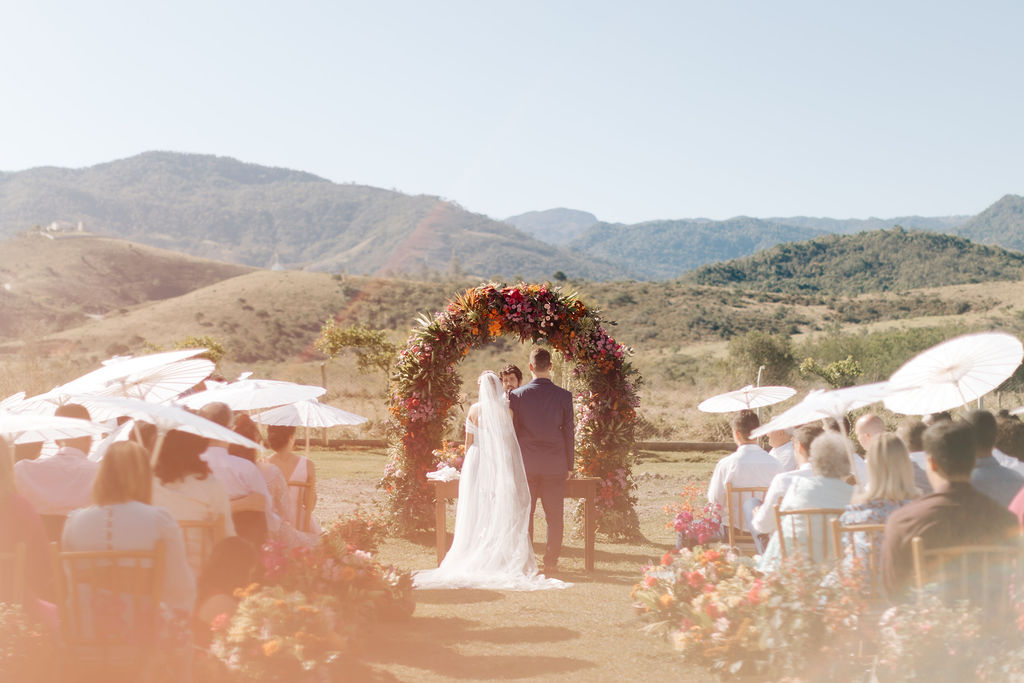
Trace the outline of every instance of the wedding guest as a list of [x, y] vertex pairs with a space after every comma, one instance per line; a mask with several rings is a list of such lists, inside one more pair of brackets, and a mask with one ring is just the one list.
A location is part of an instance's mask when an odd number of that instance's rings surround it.
[[[297, 510], [290, 494], [288, 485], [280, 469], [258, 457], [257, 450], [234, 444], [228, 446], [229, 453], [249, 460], [255, 464], [265, 479], [272, 501], [276, 526], [268, 530], [272, 537], [289, 548], [301, 546], [309, 547], [316, 544], [318, 537], [315, 533], [297, 531], [295, 527]], [[257, 426], [248, 415], [240, 414], [236, 416], [233, 428], [236, 432], [257, 443], [263, 443]]]
[[928, 427], [944, 422], [952, 422], [952, 415], [947, 411], [942, 411], [934, 413], [926, 415], [921, 418], [923, 423]]
[[215, 546], [202, 573], [197, 582], [197, 596], [194, 623], [194, 631], [196, 635], [196, 645], [203, 649], [209, 645], [211, 623], [222, 615], [232, 616], [238, 607], [239, 599], [233, 595], [236, 589], [244, 588], [255, 580], [259, 563], [259, 554], [251, 544], [239, 537], [231, 537], [223, 540]]
[[738, 448], [735, 452], [723, 458], [717, 463], [712, 475], [707, 494], [709, 502], [720, 505], [723, 525], [733, 524], [735, 528], [749, 531], [749, 524], [743, 519], [730, 520], [726, 489], [726, 485], [731, 483], [733, 487], [769, 487], [773, 478], [781, 471], [780, 463], [760, 447], [750, 435], [760, 424], [758, 417], [752, 410], [742, 410], [731, 421], [732, 437]]
[[[864, 490], [855, 493], [849, 505], [839, 519], [844, 526], [869, 524], [884, 524], [892, 513], [919, 495], [914, 484], [912, 466], [907, 448], [898, 436], [891, 434], [881, 434], [871, 441], [867, 454], [870, 485]], [[869, 535], [864, 532], [854, 532], [851, 547], [848, 536], [842, 537], [847, 558], [868, 558], [873, 551], [875, 557], [880, 556], [881, 544], [880, 534]]]
[[927, 456], [924, 451], [922, 436], [927, 427], [921, 419], [915, 417], [904, 420], [897, 429], [897, 435], [907, 448], [913, 468], [915, 486], [921, 494], [932, 493], [931, 484], [926, 473], [927, 463]]
[[36, 460], [40, 455], [45, 442], [29, 442], [14, 444], [14, 454], [13, 461], [16, 463], [22, 460]]
[[[208, 446], [208, 439], [183, 431], [171, 430], [164, 437], [154, 470], [155, 479], [152, 496], [153, 505], [167, 509], [177, 521], [207, 521], [219, 517], [222, 525], [219, 537], [235, 536], [229, 497], [223, 485], [213, 476], [209, 465], [199, 458]], [[189, 564], [197, 574], [202, 564], [202, 540], [196, 534], [185, 539]]]
[[795, 470], [798, 466], [794, 453], [794, 443], [792, 437], [793, 433], [793, 429], [785, 429], [781, 430], [773, 430], [767, 434], [768, 443], [771, 447], [769, 454], [779, 462], [781, 469], [783, 473]]
[[854, 427], [854, 432], [858, 442], [866, 454], [874, 439], [886, 431], [884, 421], [877, 415], [873, 413], [866, 413], [856, 420]]
[[68, 518], [64, 529], [62, 549], [67, 551], [116, 550], [145, 550], [153, 548], [158, 540], [165, 543], [165, 567], [162, 573], [164, 601], [169, 608], [190, 617], [195, 603], [195, 578], [187, 560], [181, 530], [169, 512], [151, 504], [153, 479], [148, 455], [142, 447], [132, 442], [119, 442], [111, 445], [100, 464], [93, 490], [94, 505], [74, 511]]
[[[276, 527], [271, 498], [264, 479], [255, 465], [246, 459], [231, 455], [228, 451], [226, 442], [211, 439], [208, 447], [199, 457], [209, 465], [214, 476], [225, 488], [232, 503], [232, 511], [236, 533], [258, 547], [265, 541], [268, 530]], [[231, 408], [222, 402], [213, 402], [201, 407], [199, 415], [229, 429], [233, 419]]]
[[[48, 540], [43, 522], [28, 500], [18, 494], [15, 485], [14, 470], [6, 440], [0, 436], [0, 521], [0, 553], [12, 553], [20, 542], [25, 545], [25, 586], [24, 605], [32, 616], [52, 625], [56, 626], [56, 612], [53, 605], [42, 601], [51, 598], [51, 568], [49, 559]], [[13, 603], [12, 586], [7, 581], [12, 577], [5, 573], [4, 582], [0, 584], [0, 603]]]
[[891, 514], [886, 524], [882, 548], [883, 585], [891, 598], [904, 598], [912, 582], [913, 568], [911, 541], [916, 536], [922, 537], [925, 547], [931, 549], [962, 545], [1009, 543], [1018, 535], [1018, 520], [1004, 507], [973, 487], [971, 483], [971, 475], [975, 462], [975, 438], [971, 426], [965, 422], [941, 421], [925, 430], [923, 440], [928, 459], [928, 474], [934, 492], [911, 502]]
[[[19, 461], [15, 466], [16, 485], [19, 491], [30, 503], [43, 520], [49, 539], [56, 541], [60, 539], [66, 516], [74, 509], [89, 506], [91, 499], [91, 490], [100, 465], [87, 458], [93, 438], [85, 436], [77, 438], [58, 441], [59, 449], [55, 455], [41, 459]], [[54, 415], [86, 420], [90, 417], [87, 408], [78, 404], [65, 404], [57, 408]]]
[[498, 373], [499, 378], [507, 395], [507, 393], [520, 387], [522, 382], [523, 373], [515, 364], [506, 364]]
[[[810, 448], [813, 441], [825, 431], [818, 424], [808, 424], [797, 428], [793, 433], [794, 456], [798, 466], [792, 471], [781, 472], [773, 478], [763, 501], [754, 511], [752, 518], [752, 527], [760, 534], [770, 534], [776, 530], [776, 521], [774, 511], [776, 505], [781, 502], [790, 485], [798, 478], [806, 478], [814, 476], [810, 458]], [[763, 552], [763, 548], [759, 546], [758, 553]]]
[[[298, 487], [289, 487], [289, 493], [292, 506], [297, 512], [301, 510], [309, 519], [309, 528], [304, 530], [319, 535], [321, 530], [317, 521], [311, 516], [317, 502], [316, 487], [316, 474], [314, 464], [307, 458], [294, 453], [295, 427], [287, 426], [269, 425], [267, 431], [267, 443], [274, 452], [269, 461], [277, 467], [289, 482], [309, 483], [308, 487], [303, 490]], [[296, 519], [295, 528], [300, 528], [300, 520]], [[300, 505], [300, 494], [303, 498]]]
[[1008, 507], [1018, 493], [1024, 486], [1024, 477], [1016, 472], [999, 464], [993, 456], [993, 450], [996, 438], [996, 424], [994, 416], [989, 411], [979, 410], [972, 410], [965, 417], [966, 423], [971, 426], [974, 434], [975, 452], [976, 461], [971, 474], [971, 483], [974, 488], [988, 496], [1004, 507]]
[[[853, 487], [843, 480], [849, 473], [848, 440], [841, 435], [826, 431], [811, 442], [810, 454], [813, 476], [798, 478], [792, 482], [785, 494], [779, 507], [780, 511], [829, 508], [834, 509], [844, 508], [851, 500]], [[805, 517], [796, 516], [782, 524], [784, 529], [776, 530], [758, 567], [762, 571], [773, 571], [777, 569], [781, 560], [780, 533], [784, 537], [787, 548], [806, 548], [808, 535], [807, 522]], [[812, 545], [811, 550], [813, 561], [820, 562], [830, 553], [825, 544], [829, 541], [826, 534], [816, 533], [811, 536]]]
[[1016, 416], [1012, 416], [1005, 410], [996, 417], [997, 431], [995, 447], [991, 453], [998, 463], [1024, 476], [1024, 463], [1020, 459], [1024, 453], [1024, 425]]

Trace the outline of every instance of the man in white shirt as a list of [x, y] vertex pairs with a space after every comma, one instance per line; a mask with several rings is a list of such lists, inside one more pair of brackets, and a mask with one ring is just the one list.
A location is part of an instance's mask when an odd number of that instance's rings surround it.
[[[266, 482], [256, 465], [250, 461], [228, 453], [225, 442], [212, 440], [209, 446], [199, 457], [209, 465], [215, 478], [223, 485], [232, 501], [232, 510], [237, 531], [239, 536], [247, 537], [243, 529], [247, 526], [242, 518], [247, 512], [262, 511], [267, 529], [274, 531], [279, 527], [279, 520], [272, 510], [272, 502]], [[215, 402], [202, 407], [199, 415], [229, 429], [233, 417], [230, 407], [223, 403]]]
[[[758, 534], [770, 534], [776, 530], [775, 507], [780, 503], [789, 487], [795, 479], [802, 477], [810, 477], [814, 474], [809, 460], [811, 442], [825, 431], [819, 424], [808, 424], [795, 429], [793, 436], [794, 454], [798, 467], [793, 471], [782, 472], [773, 478], [763, 501], [759, 506], [753, 509], [751, 525]], [[763, 552], [759, 540], [755, 535], [755, 542], [759, 552]]]
[[768, 441], [771, 448], [769, 454], [779, 462], [782, 472], [788, 472], [797, 469], [798, 465], [794, 455], [794, 444], [792, 439], [793, 429], [785, 429], [783, 430], [773, 430], [767, 434]]
[[749, 531], [749, 525], [742, 518], [734, 523], [729, 517], [729, 509], [726, 492], [726, 485], [731, 483], [735, 487], [768, 487], [773, 477], [781, 471], [778, 461], [757, 445], [757, 441], [749, 436], [760, 424], [756, 414], [749, 410], [743, 410], [734, 417], [731, 424], [733, 440], [739, 446], [736, 451], [718, 462], [713, 473], [708, 491], [708, 501], [720, 504], [723, 524], [736, 524], [735, 528]]
[[[59, 542], [65, 517], [73, 510], [90, 506], [92, 502], [92, 488], [100, 463], [91, 461], [87, 457], [92, 441], [91, 437], [86, 437], [57, 441], [59, 449], [55, 455], [45, 458], [18, 461], [14, 467], [16, 487], [43, 519], [49, 539]], [[86, 420], [91, 419], [86, 407], [76, 404], [66, 404], [57, 408], [55, 415]]]

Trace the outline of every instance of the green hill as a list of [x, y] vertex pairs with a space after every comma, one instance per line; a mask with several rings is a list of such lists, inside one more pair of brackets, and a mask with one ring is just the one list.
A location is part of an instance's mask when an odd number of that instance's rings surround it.
[[40, 168], [0, 175], [0, 236], [13, 236], [35, 225], [49, 225], [52, 221], [83, 222], [87, 230], [224, 261], [267, 267], [280, 263], [284, 267], [371, 274], [404, 273], [422, 276], [453, 271], [484, 277], [521, 275], [533, 279], [548, 277], [558, 269], [573, 277], [612, 278], [624, 275], [623, 269], [549, 245], [504, 224], [436, 197], [408, 195], [365, 186], [337, 184], [311, 174], [256, 165], [216, 156], [152, 152], [84, 169]]
[[1024, 250], [1024, 197], [1016, 195], [1006, 195], [979, 214], [968, 221], [958, 229], [957, 233], [975, 242], [998, 245], [1008, 249]]
[[1024, 254], [1008, 251], [1000, 247], [980, 245], [959, 237], [906, 230], [898, 228], [849, 235], [830, 235], [803, 242], [779, 245], [755, 255], [731, 261], [704, 266], [687, 275], [686, 280], [704, 285], [734, 285], [744, 289], [797, 292], [824, 292], [852, 294], [955, 284], [1020, 279], [1024, 266]]
[[557, 208], [541, 211], [533, 211], [506, 218], [505, 222], [514, 226], [518, 229], [543, 241], [553, 244], [565, 244], [584, 233], [588, 229], [598, 223], [598, 219], [592, 214], [587, 212], [563, 208]]
[[649, 280], [676, 278], [682, 273], [705, 264], [745, 256], [783, 242], [807, 239], [819, 234], [818, 230], [779, 225], [750, 217], [737, 217], [726, 221], [692, 220], [672, 220], [654, 221], [630, 225], [599, 223], [569, 244], [571, 248], [596, 259], [615, 260], [629, 270], [634, 278]]

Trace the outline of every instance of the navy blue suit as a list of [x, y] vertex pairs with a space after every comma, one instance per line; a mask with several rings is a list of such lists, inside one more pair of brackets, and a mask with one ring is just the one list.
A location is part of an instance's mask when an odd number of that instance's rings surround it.
[[545, 378], [535, 378], [530, 383], [512, 391], [509, 396], [515, 430], [520, 447], [532, 499], [530, 531], [532, 540], [532, 523], [537, 499], [541, 498], [548, 529], [544, 563], [549, 570], [556, 567], [562, 544], [564, 528], [564, 496], [566, 473], [574, 468], [574, 418], [572, 394]]

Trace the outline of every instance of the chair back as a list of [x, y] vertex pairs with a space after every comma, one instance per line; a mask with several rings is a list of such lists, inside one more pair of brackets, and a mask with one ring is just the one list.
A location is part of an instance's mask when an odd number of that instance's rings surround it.
[[881, 544], [886, 524], [865, 524], [843, 525], [837, 517], [831, 520], [831, 527], [834, 557], [839, 558], [838, 566], [840, 573], [859, 572], [864, 581], [864, 589], [868, 599], [880, 599], [884, 596], [882, 580], [881, 553]]
[[11, 552], [0, 553], [0, 601], [8, 602], [16, 604], [23, 604], [25, 597], [26, 563], [26, 544], [18, 541]]
[[105, 662], [130, 660], [140, 664], [156, 644], [163, 587], [165, 547], [163, 541], [158, 541], [151, 550], [113, 551], [60, 551], [55, 542], [50, 545], [57, 599], [65, 645], [70, 648], [73, 658], [97, 660]]
[[726, 483], [727, 513], [728, 542], [730, 546], [748, 545], [752, 548], [754, 543], [752, 530], [746, 527], [743, 511], [744, 501], [752, 499], [765, 500], [768, 487], [735, 487], [730, 483]]
[[988, 627], [998, 628], [1016, 619], [1015, 600], [1024, 594], [1024, 549], [1019, 540], [1011, 545], [974, 545], [927, 549], [921, 536], [912, 538], [915, 584], [918, 589], [934, 586], [944, 600], [950, 603], [966, 599], [983, 610], [983, 623]]
[[844, 508], [825, 508], [782, 510], [778, 504], [775, 509], [776, 523], [780, 551], [782, 559], [794, 554], [803, 554], [816, 563], [821, 563], [834, 556], [835, 546], [831, 537], [832, 533], [831, 521], [846, 511]]
[[178, 524], [181, 529], [186, 552], [186, 556], [195, 576], [199, 576], [215, 545], [225, 536], [225, 521], [223, 515], [217, 515], [210, 519], [204, 520], [179, 520]]
[[290, 481], [288, 483], [290, 493], [295, 495], [295, 528], [299, 531], [305, 532], [310, 530], [310, 522], [311, 510], [308, 504], [309, 497], [313, 486], [310, 482]]

